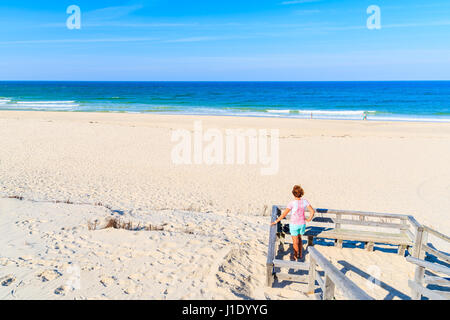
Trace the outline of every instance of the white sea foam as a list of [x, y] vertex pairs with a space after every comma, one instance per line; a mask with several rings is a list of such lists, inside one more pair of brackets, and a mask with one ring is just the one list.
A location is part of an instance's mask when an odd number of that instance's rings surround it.
[[61, 110], [68, 111], [72, 110], [80, 105], [74, 101], [17, 101], [13, 101], [12, 103], [10, 99], [1, 99], [0, 104], [2, 108], [15, 109], [19, 109], [24, 110], [22, 109], [41, 110]]
[[290, 110], [283, 110], [269, 109], [270, 110], [265, 110], [269, 113], [289, 113], [292, 111]]
[[[317, 110], [307, 109], [300, 110], [292, 109], [277, 109], [253, 110], [250, 108], [246, 110], [227, 108], [222, 109], [218, 108], [211, 108], [198, 106], [183, 110], [183, 107], [160, 105], [156, 106], [152, 105], [146, 111], [130, 110], [122, 110], [129, 113], [145, 113], [151, 111], [156, 113], [185, 114], [200, 115], [198, 114], [233, 116], [268, 117], [280, 118], [285, 117], [303, 119], [308, 119], [312, 113], [313, 118], [318, 119], [362, 120], [364, 115], [368, 114], [368, 120], [381, 121], [441, 122], [450, 123], [450, 118], [432, 117], [421, 117], [416, 115], [406, 116], [395, 114], [379, 114], [375, 111], [371, 110], [333, 110], [315, 109]], [[5, 97], [0, 97], [0, 109], [25, 110], [72, 111], [77, 110], [81, 105], [72, 100], [68, 101], [15, 101]], [[119, 112], [111, 110], [109, 112]]]
[[371, 113], [376, 113], [376, 111], [358, 110], [297, 110], [294, 112], [296, 112], [300, 114], [308, 114], [308, 115], [312, 113], [314, 116], [314, 114], [323, 115], [331, 115], [338, 116], [340, 115], [344, 116], [355, 115], [363, 115], [366, 113], [370, 114]]
[[20, 104], [34, 104], [60, 104], [58, 105], [67, 104], [73, 104], [76, 102], [74, 101], [18, 101], [15, 103]]
[[74, 108], [80, 106], [77, 104], [28, 104], [24, 105], [16, 105], [16, 107], [23, 108], [45, 109], [54, 109], [58, 108], [65, 109], [69, 109]]
[[376, 113], [376, 111], [366, 110], [299, 110], [291, 109], [293, 110], [279, 109], [269, 109], [265, 111], [268, 113], [283, 114], [287, 114], [316, 115], [320, 115], [327, 116], [325, 115], [334, 116], [362, 116], [365, 114], [371, 114]]
[[0, 98], [0, 105], [3, 105], [8, 103], [12, 100], [8, 99]]

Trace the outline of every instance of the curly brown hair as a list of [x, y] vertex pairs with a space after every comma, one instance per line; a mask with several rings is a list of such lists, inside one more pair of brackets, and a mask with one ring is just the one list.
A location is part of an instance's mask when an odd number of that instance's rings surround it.
[[300, 198], [304, 195], [304, 191], [302, 187], [299, 185], [295, 185], [293, 188], [292, 193], [296, 198]]

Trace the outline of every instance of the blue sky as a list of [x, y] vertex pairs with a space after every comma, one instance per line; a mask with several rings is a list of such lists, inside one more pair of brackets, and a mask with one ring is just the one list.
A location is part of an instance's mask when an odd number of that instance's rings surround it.
[[[0, 4], [0, 79], [7, 80], [243, 80], [272, 80], [276, 81], [321, 80], [448, 80], [450, 76], [450, 1], [446, 0], [263, 0], [248, 1], [156, 0], [121, 1], [113, 0], [62, 0], [56, 1], [2, 0]], [[69, 30], [66, 26], [67, 15], [66, 10], [69, 5], [78, 5], [81, 10], [81, 30]], [[381, 30], [369, 30], [366, 26], [368, 15], [366, 11], [371, 4], [381, 8]]]

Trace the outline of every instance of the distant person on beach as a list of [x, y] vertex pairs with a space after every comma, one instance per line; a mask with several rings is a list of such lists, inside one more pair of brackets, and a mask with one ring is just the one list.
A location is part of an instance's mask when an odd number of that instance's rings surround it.
[[[301, 186], [295, 185], [293, 188], [292, 193], [295, 199], [288, 204], [286, 209], [278, 219], [271, 224], [274, 225], [278, 223], [283, 219], [292, 211], [289, 227], [290, 233], [292, 237], [293, 241], [294, 254], [290, 256], [292, 260], [302, 259], [303, 255], [302, 237], [306, 230], [306, 222], [310, 222], [314, 218], [315, 211], [306, 199], [302, 199], [304, 192]], [[305, 211], [307, 208], [310, 213], [309, 219], [305, 219]]]
[[363, 120], [367, 120], [367, 112], [364, 112]]

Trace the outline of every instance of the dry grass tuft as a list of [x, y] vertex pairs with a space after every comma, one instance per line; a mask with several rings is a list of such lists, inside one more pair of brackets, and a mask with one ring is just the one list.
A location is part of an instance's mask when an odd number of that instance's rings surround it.
[[98, 227], [98, 220], [96, 220], [92, 222], [88, 222], [88, 229], [91, 230], [107, 229], [109, 228], [118, 229], [122, 229], [132, 231], [143, 231], [141, 230], [150, 231], [163, 231], [164, 229], [164, 225], [160, 226], [156, 226], [151, 224], [147, 225], [142, 225], [142, 227], [140, 222], [139, 221], [138, 225], [134, 225], [131, 221], [126, 222], [121, 220], [120, 218], [109, 218], [104, 226], [100, 228], [96, 228]]
[[10, 196], [7, 198], [13, 199], [24, 200], [24, 197], [20, 196]]
[[99, 220], [95, 220], [94, 222], [89, 221], [88, 224], [88, 230], [95, 230], [97, 229], [98, 221]]
[[69, 199], [64, 201], [58, 200], [56, 200], [55, 203], [59, 203], [72, 204], [76, 204], [73, 202], [69, 200], [71, 199]]
[[164, 230], [164, 226], [155, 226], [150, 224], [144, 228], [146, 229], [144, 230], [149, 231], [162, 231]]

